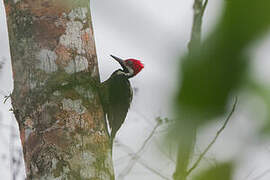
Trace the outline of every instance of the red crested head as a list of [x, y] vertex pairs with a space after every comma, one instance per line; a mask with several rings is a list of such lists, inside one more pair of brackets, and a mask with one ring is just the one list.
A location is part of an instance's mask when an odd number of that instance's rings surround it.
[[125, 59], [125, 64], [126, 64], [134, 70], [134, 75], [136, 75], [144, 68], [144, 64], [139, 60], [133, 59], [127, 59], [126, 61]]
[[130, 59], [122, 60], [122, 59], [112, 55], [110, 56], [117, 61], [121, 66], [123, 69], [124, 74], [125, 72], [126, 77], [130, 78], [133, 77], [139, 73], [144, 67], [143, 63], [141, 63], [141, 61], [134, 59]]

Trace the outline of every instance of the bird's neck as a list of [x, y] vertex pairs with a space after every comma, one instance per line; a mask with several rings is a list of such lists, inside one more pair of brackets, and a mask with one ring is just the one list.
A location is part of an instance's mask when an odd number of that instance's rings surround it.
[[120, 75], [122, 75], [128, 79], [133, 77], [134, 76], [134, 72], [131, 68], [129, 69], [127, 70], [129, 71], [124, 71], [121, 69], [116, 70], [115, 73], [115, 74]]

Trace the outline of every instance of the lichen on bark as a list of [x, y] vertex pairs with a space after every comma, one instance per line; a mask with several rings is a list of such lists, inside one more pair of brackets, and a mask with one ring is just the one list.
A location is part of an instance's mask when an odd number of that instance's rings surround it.
[[13, 110], [19, 125], [28, 179], [101, 179], [114, 179], [111, 152], [108, 137], [105, 130], [103, 113], [98, 94], [99, 76], [92, 25], [88, 0], [79, 0], [75, 1], [67, 0], [38, 0], [32, 1], [28, 0], [12, 1], [4, 1], [6, 10], [14, 81], [14, 89], [12, 95]]

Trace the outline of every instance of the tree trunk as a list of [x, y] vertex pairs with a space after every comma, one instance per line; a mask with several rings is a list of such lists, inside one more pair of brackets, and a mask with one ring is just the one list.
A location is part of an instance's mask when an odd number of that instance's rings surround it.
[[4, 0], [7, 17], [14, 83], [14, 89], [12, 95], [13, 110], [19, 125], [26, 167], [27, 179], [55, 179], [104, 180], [114, 179], [114, 176], [109, 138], [105, 130], [103, 112], [98, 94], [99, 75], [89, 4], [89, 0]]

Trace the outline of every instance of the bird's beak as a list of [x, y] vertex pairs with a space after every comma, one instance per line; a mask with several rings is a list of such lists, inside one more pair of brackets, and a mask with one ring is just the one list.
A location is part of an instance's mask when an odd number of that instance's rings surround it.
[[126, 69], [125, 62], [124, 64], [124, 60], [122, 60], [122, 59], [112, 55], [109, 55], [114, 59], [121, 65], [123, 69]]

